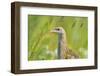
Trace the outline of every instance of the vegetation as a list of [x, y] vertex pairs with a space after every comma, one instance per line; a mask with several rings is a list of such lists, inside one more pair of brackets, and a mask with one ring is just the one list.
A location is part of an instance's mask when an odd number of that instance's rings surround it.
[[54, 34], [50, 32], [53, 28], [58, 26], [63, 27], [66, 32], [68, 42], [68, 46], [72, 49], [79, 54], [80, 58], [85, 58], [87, 57], [88, 45], [88, 18], [86, 17], [82, 17], [66, 16], [49, 16], [33, 15], [28, 15], [28, 60], [50, 60], [57, 59], [57, 55], [56, 55], [58, 38], [57, 34]]

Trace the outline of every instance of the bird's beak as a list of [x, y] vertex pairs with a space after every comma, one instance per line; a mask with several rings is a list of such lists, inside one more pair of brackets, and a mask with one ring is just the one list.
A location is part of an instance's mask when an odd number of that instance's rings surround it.
[[53, 33], [58, 32], [56, 30], [52, 30], [49, 32]]
[[57, 33], [58, 32], [55, 27], [51, 29], [53, 30], [49, 31], [52, 33]]

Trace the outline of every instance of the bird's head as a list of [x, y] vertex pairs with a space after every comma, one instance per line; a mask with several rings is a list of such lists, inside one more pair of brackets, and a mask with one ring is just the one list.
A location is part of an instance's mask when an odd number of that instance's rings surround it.
[[64, 34], [65, 32], [63, 28], [61, 27], [55, 27], [50, 31], [53, 33]]

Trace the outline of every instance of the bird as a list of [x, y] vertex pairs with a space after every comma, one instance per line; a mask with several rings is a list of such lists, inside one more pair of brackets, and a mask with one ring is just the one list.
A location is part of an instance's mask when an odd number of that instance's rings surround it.
[[68, 47], [67, 38], [66, 33], [63, 27], [55, 27], [50, 31], [53, 33], [59, 34], [58, 35], [58, 54], [57, 52], [58, 56], [58, 59], [78, 59], [79, 57], [79, 55], [74, 51]]

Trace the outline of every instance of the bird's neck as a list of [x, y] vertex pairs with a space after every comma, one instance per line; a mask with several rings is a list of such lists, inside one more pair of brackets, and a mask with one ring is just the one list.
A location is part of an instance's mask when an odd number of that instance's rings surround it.
[[58, 41], [58, 59], [62, 58], [62, 55], [64, 49], [65, 51], [67, 46], [66, 33], [61, 34], [63, 33], [59, 33], [58, 37], [59, 35], [58, 39], [59, 43]]
[[66, 47], [67, 47], [67, 42], [66, 33], [64, 33], [59, 36], [61, 36], [60, 43], [61, 44]]

